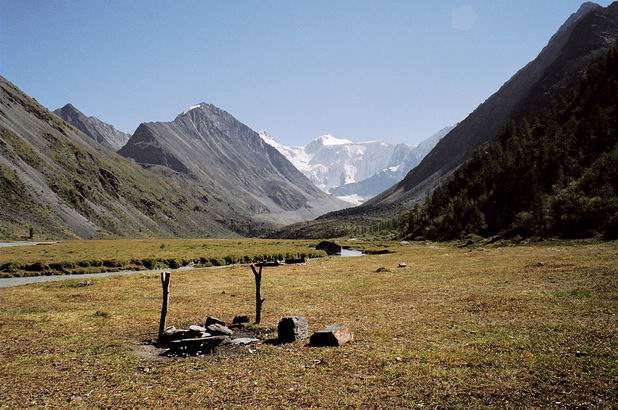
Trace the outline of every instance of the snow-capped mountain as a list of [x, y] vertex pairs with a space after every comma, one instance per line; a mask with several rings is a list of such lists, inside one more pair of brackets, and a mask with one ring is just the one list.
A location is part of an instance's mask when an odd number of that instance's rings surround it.
[[415, 166], [419, 163], [422, 159], [452, 127], [448, 127], [416, 146], [404, 144], [390, 144], [380, 141], [356, 142], [346, 139], [340, 139], [330, 135], [319, 136], [306, 146], [286, 146], [278, 142], [266, 132], [259, 133], [262, 139], [281, 153], [299, 170], [303, 173], [319, 188], [340, 198], [356, 205], [376, 195], [399, 181]]

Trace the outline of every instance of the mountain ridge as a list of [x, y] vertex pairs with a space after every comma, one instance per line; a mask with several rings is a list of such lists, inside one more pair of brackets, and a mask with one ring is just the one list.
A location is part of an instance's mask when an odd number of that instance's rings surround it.
[[287, 146], [277, 142], [274, 138], [264, 131], [260, 132], [260, 137], [268, 144], [274, 147], [281, 153], [319, 188], [342, 199], [357, 204], [379, 193], [402, 179], [422, 158], [453, 127], [447, 127], [421, 142], [417, 147], [401, 143], [393, 144], [378, 140], [355, 142], [348, 139], [341, 139], [328, 134], [317, 137], [305, 146]]
[[113, 126], [105, 122], [94, 116], [87, 116], [70, 103], [53, 111], [53, 113], [59, 116], [64, 120], [81, 131], [86, 135], [101, 144], [110, 148], [117, 152], [129, 139], [131, 135], [118, 130]]
[[441, 140], [419, 165], [411, 170], [402, 181], [357, 207], [326, 214], [313, 221], [289, 227], [275, 234], [281, 237], [312, 237], [332, 234], [343, 235], [359, 226], [379, 222], [411, 209], [430, 195], [433, 190], [451, 176], [456, 169], [466, 161], [479, 146], [493, 140], [501, 129], [511, 121], [521, 121], [524, 117], [532, 115], [541, 107], [545, 107], [557, 93], [574, 82], [595, 56], [607, 52], [618, 34], [618, 1], [606, 7], [586, 3], [568, 18], [534, 59], [519, 70], [497, 91], [488, 98]]
[[280, 153], [261, 139], [257, 133], [225, 111], [211, 104], [199, 103], [180, 113], [172, 122], [154, 122], [142, 123], [125, 146], [118, 153], [146, 166], [164, 166], [186, 175], [208, 189], [234, 197], [234, 204], [230, 206], [263, 222], [282, 225], [290, 221], [306, 219], [317, 216], [326, 211], [343, 208], [346, 204], [328, 196], [318, 189]]

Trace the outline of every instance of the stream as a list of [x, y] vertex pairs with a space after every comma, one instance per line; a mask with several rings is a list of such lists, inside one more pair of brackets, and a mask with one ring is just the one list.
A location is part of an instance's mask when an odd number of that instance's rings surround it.
[[[106, 272], [86, 274], [75, 274], [43, 276], [20, 277], [0, 278], [0, 288], [5, 288], [36, 283], [58, 281], [76, 279], [87, 279], [123, 275], [128, 275], [140, 273], [160, 273], [164, 271], [168, 272], [183, 271], [194, 269], [193, 266], [187, 266], [177, 269], [142, 270], [112, 272]], [[362, 251], [347, 249], [342, 249], [340, 257], [356, 257], [364, 255]], [[8, 243], [0, 242], [0, 247], [35, 245], [40, 244], [36, 242], [14, 242]], [[222, 268], [220, 267], [212, 267], [215, 268]]]

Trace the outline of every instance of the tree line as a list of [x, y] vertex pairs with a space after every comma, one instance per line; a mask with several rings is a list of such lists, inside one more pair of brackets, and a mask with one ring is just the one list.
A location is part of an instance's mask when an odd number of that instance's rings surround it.
[[405, 215], [400, 226], [403, 236], [407, 238], [445, 240], [461, 238], [471, 234], [486, 236], [505, 235], [529, 237], [536, 236], [554, 236], [568, 238], [578, 238], [602, 235], [610, 240], [618, 237], [618, 147], [617, 142], [618, 48], [615, 44], [607, 54], [594, 60], [574, 86], [560, 92], [545, 112], [533, 118], [510, 124], [500, 132], [494, 142], [483, 145], [476, 150], [472, 158], [459, 168], [449, 180], [436, 189], [427, 199]]

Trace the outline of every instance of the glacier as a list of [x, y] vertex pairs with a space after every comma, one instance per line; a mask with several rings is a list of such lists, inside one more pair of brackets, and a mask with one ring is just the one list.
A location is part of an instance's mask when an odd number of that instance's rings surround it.
[[381, 141], [354, 142], [348, 139], [343, 139], [327, 134], [318, 137], [305, 146], [288, 146], [280, 143], [264, 130], [259, 133], [263, 141], [276, 149], [282, 154], [300, 171], [304, 174], [320, 189], [354, 205], [358, 205], [383, 191], [403, 179], [408, 172], [420, 162], [454, 126], [442, 128], [443, 129], [417, 145], [399, 144], [391, 144]]

